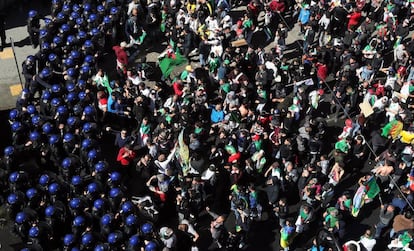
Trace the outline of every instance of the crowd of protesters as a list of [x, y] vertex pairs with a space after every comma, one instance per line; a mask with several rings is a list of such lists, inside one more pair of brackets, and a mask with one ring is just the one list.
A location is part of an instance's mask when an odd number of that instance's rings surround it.
[[[414, 234], [413, 198], [414, 184], [413, 153], [414, 41], [409, 35], [413, 20], [414, 2], [401, 0], [343, 1], [241, 1], [237, 2], [199, 0], [195, 1], [52, 0], [50, 18], [43, 18], [33, 9], [28, 14], [28, 31], [32, 45], [40, 50], [23, 61], [24, 88], [9, 116], [12, 133], [12, 145], [4, 149], [0, 183], [9, 218], [14, 222], [13, 232], [27, 244], [25, 250], [205, 250], [256, 250], [250, 234], [252, 223], [263, 221], [274, 221], [281, 249], [288, 250], [292, 246], [312, 250], [334, 250], [338, 243], [348, 250], [356, 250], [356, 245], [372, 251], [378, 240], [386, 241], [390, 250], [412, 250]], [[365, 218], [364, 207], [380, 201], [380, 212], [377, 223], [364, 231], [360, 239], [349, 242], [350, 223]], [[156, 69], [140, 57], [164, 41], [166, 49], [158, 58], [163, 77], [152, 84]], [[211, 215], [209, 247], [200, 246], [200, 218]], [[290, 50], [286, 41], [296, 21], [300, 28], [294, 51], [299, 57], [288, 57]], [[102, 67], [107, 53], [116, 55], [116, 73], [111, 79]], [[115, 134], [114, 144], [108, 148], [117, 153], [112, 160], [103, 139]], [[340, 187], [346, 178], [357, 180], [356, 189]], [[230, 9], [243, 5], [242, 17], [237, 17]], [[316, 229], [325, 229], [325, 238], [314, 238]], [[236, 218], [233, 230], [225, 223], [228, 216]], [[332, 135], [338, 123], [344, 126], [339, 133]], [[180, 65], [186, 65], [179, 74], [174, 73]], [[294, 203], [299, 205], [297, 211], [291, 213]], [[132, 191], [135, 186], [140, 186], [138, 194]]]

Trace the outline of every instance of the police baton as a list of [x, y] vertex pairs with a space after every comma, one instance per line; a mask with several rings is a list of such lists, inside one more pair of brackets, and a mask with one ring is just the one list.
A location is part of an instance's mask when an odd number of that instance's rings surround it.
[[12, 37], [10, 37], [11, 47], [12, 49], [15, 62], [17, 71], [17, 74], [19, 78], [22, 89], [23, 89], [23, 84], [20, 72], [19, 67], [16, 56], [15, 52], [14, 41]]

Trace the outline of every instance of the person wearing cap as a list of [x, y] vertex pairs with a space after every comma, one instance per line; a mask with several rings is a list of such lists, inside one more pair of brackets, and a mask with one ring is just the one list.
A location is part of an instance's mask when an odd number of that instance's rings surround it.
[[127, 68], [128, 64], [128, 56], [126, 51], [127, 43], [124, 41], [119, 44], [121, 45], [116, 45], [112, 47], [115, 53], [117, 62], [117, 69], [120, 74], [125, 75], [126, 73]]

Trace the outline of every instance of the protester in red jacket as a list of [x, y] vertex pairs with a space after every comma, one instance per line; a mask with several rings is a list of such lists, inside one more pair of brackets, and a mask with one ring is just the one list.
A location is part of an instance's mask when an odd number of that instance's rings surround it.
[[129, 146], [128, 144], [121, 148], [120, 149], [117, 158], [117, 160], [120, 164], [121, 166], [125, 167], [129, 166], [132, 161], [136, 156], [136, 153], [132, 150], [130, 144]]
[[125, 74], [126, 74], [126, 71], [128, 63], [128, 56], [125, 50], [127, 46], [127, 43], [125, 42], [121, 42], [119, 46], [117, 45], [113, 46], [112, 49], [114, 50], [117, 60], [117, 66], [118, 70], [119, 70]]

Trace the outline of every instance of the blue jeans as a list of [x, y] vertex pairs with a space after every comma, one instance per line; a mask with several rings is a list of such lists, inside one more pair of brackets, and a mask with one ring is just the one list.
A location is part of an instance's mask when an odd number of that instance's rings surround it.
[[389, 225], [384, 224], [381, 222], [379, 222], [376, 226], [376, 231], [374, 237], [375, 239], [380, 238], [381, 234], [383, 229]]

